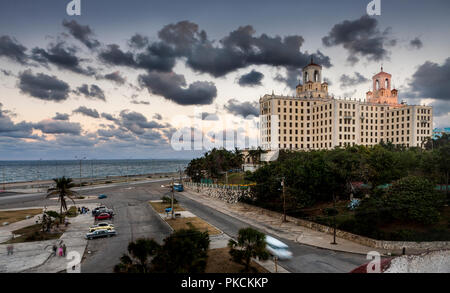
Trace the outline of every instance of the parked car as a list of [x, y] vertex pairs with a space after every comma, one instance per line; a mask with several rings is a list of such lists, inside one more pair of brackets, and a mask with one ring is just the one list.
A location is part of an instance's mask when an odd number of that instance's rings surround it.
[[175, 183], [174, 186], [174, 191], [181, 192], [184, 190], [183, 185], [179, 183]]
[[107, 195], [105, 194], [100, 194], [98, 197], [98, 199], [103, 199], [107, 198]]
[[89, 232], [93, 232], [97, 230], [106, 230], [111, 231], [109, 230], [114, 230], [114, 225], [106, 222], [102, 222], [100, 223], [99, 223], [90, 227], [89, 228]]
[[96, 216], [102, 213], [107, 213], [113, 215], [114, 215], [114, 214], [113, 210], [105, 208], [103, 209], [99, 209], [94, 212], [93, 213], [94, 216]]
[[94, 214], [97, 213], [98, 210], [102, 209], [106, 209], [106, 206], [101, 206], [94, 208], [92, 211], [92, 215], [96, 215]]
[[274, 256], [281, 260], [285, 259], [289, 259], [292, 258], [292, 253], [289, 249], [288, 245], [268, 235], [267, 234], [265, 239], [266, 243], [266, 248], [269, 253]]
[[110, 219], [114, 216], [112, 214], [108, 213], [100, 213], [101, 214], [97, 214], [95, 217], [95, 220], [103, 220]]
[[102, 229], [104, 230], [95, 230], [97, 231], [87, 233], [85, 237], [88, 239], [92, 239], [106, 237], [110, 237], [116, 235], [116, 231], [114, 230], [106, 230]]

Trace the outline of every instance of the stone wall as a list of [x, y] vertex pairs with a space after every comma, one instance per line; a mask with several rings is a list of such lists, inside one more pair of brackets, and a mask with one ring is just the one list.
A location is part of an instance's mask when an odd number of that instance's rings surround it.
[[[337, 229], [336, 232], [337, 237], [349, 240], [370, 247], [395, 251], [395, 250], [400, 251], [404, 248], [412, 250], [431, 250], [450, 249], [450, 241], [415, 242], [411, 241], [393, 241], [377, 240]], [[237, 204], [244, 206], [249, 210], [263, 214], [265, 214], [275, 218], [282, 219], [283, 215], [280, 213], [240, 202], [239, 201], [240, 196], [249, 196], [249, 190], [239, 190], [238, 187], [234, 188], [225, 188], [215, 184], [200, 184], [200, 185], [204, 195], [224, 201], [228, 203]], [[317, 231], [333, 235], [333, 228], [328, 226], [305, 220], [287, 216], [287, 220], [301, 226]], [[197, 185], [191, 183], [187, 185], [196, 191]]]

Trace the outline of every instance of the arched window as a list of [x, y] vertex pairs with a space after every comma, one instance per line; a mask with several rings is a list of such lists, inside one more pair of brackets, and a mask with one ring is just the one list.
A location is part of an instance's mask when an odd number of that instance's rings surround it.
[[386, 78], [385, 83], [385, 88], [388, 89], [389, 89], [389, 80], [390, 79]]
[[308, 72], [305, 72], [304, 75], [304, 82], [305, 84], [308, 80]]
[[316, 70], [314, 73], [314, 82], [319, 82], [320, 76], [319, 77], [319, 72]]
[[375, 83], [375, 90], [379, 90], [380, 88], [380, 84], [378, 78]]

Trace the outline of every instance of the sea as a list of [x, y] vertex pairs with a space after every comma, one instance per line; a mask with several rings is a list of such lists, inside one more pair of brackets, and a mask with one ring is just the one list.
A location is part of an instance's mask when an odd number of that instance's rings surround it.
[[159, 173], [178, 172], [181, 168], [182, 172], [187, 166], [190, 160], [141, 159], [131, 159], [127, 160], [81, 160], [54, 160], [14, 161], [0, 161], [0, 182], [5, 183], [34, 181], [39, 180], [51, 180], [51, 179], [64, 176], [76, 179], [80, 177], [80, 169], [81, 171], [81, 178], [88, 178], [97, 179], [106, 178], [112, 176], [124, 176], [143, 175]]

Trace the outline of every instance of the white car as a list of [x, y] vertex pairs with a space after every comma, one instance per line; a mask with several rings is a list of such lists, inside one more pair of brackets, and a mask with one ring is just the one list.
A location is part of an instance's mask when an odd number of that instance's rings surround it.
[[266, 244], [266, 248], [269, 253], [274, 256], [281, 260], [286, 259], [291, 259], [293, 255], [291, 251], [289, 249], [288, 245], [268, 235], [267, 234], [265, 238]]

